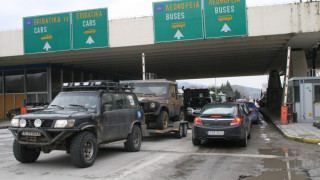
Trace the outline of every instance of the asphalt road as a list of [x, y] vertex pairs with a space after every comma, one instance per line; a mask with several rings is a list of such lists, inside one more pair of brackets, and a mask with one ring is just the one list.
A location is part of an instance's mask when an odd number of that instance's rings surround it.
[[145, 137], [140, 152], [130, 153], [124, 151], [123, 143], [118, 143], [107, 145], [100, 149], [95, 164], [91, 167], [83, 169], [76, 168], [72, 163], [69, 155], [62, 151], [54, 151], [49, 154], [42, 153], [37, 162], [30, 164], [22, 164], [15, 160], [12, 151], [12, 146], [13, 138], [10, 132], [5, 129], [0, 130], [0, 179], [8, 179], [12, 180], [19, 179], [47, 180], [54, 179], [78, 179], [135, 179], [139, 180], [148, 179], [194, 179], [198, 180], [205, 179], [229, 180], [238, 179], [270, 179], [274, 180], [279, 179], [320, 179], [320, 146], [287, 140], [271, 125], [262, 120], [258, 125], [253, 125], [248, 147], [244, 148], [240, 147], [234, 142], [221, 141], [215, 142], [205, 142], [199, 147], [192, 145], [191, 138], [191, 130], [188, 130], [188, 137], [180, 139], [176, 139], [172, 136]]

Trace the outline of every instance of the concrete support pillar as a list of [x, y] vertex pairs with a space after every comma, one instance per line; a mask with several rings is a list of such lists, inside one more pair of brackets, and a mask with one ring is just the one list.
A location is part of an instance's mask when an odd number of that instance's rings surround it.
[[290, 78], [295, 77], [303, 77], [307, 76], [308, 67], [306, 58], [305, 53], [304, 51], [292, 51], [291, 54], [291, 63]]
[[280, 110], [281, 104], [282, 94], [282, 90], [280, 78], [279, 73], [277, 70], [272, 70], [269, 75], [269, 78], [267, 92], [267, 106], [269, 109]]

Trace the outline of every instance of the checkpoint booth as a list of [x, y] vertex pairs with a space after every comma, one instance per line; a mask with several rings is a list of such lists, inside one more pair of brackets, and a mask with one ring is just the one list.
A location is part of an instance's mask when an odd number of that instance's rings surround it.
[[288, 105], [291, 109], [293, 113], [297, 113], [297, 121], [298, 123], [307, 122], [314, 122], [318, 120], [320, 120], [320, 77], [295, 77], [290, 79], [289, 80], [289, 88], [288, 101]]

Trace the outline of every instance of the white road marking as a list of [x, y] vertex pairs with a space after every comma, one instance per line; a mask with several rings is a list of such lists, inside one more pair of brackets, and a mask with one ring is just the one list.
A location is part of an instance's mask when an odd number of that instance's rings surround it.
[[138, 165], [132, 168], [131, 168], [123, 173], [119, 178], [120, 180], [123, 176], [124, 177], [132, 173], [140, 172], [138, 171], [142, 169], [143, 169], [148, 166], [157, 162], [161, 162], [160, 160], [164, 158], [166, 156], [164, 155], [160, 155], [162, 156], [157, 156], [157, 157], [151, 160], [149, 160], [144, 163]]
[[13, 154], [13, 152], [7, 152], [3, 153], [0, 153], [0, 155], [5, 154]]
[[148, 150], [141, 150], [139, 151], [145, 152], [149, 152], [166, 153], [171, 154], [188, 155], [205, 156], [220, 156], [243, 157], [260, 158], [275, 158], [284, 157], [282, 156], [269, 155], [265, 155], [257, 154], [258, 155], [250, 154], [238, 154], [220, 153], [200, 153], [186, 152], [170, 151], [166, 151]]

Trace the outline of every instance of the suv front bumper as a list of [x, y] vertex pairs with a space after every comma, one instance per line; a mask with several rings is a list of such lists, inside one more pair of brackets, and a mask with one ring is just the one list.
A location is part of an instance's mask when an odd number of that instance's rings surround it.
[[[61, 141], [79, 131], [81, 130], [79, 128], [65, 129], [51, 129], [31, 128], [18, 128], [10, 127], [9, 129], [13, 135], [16, 141], [20, 144], [29, 145], [40, 146], [44, 146], [51, 145], [57, 142], [57, 141]], [[28, 136], [22, 135], [22, 132], [36, 132], [40, 133], [40, 136]]]

